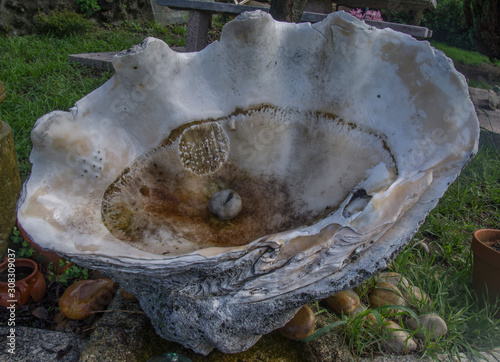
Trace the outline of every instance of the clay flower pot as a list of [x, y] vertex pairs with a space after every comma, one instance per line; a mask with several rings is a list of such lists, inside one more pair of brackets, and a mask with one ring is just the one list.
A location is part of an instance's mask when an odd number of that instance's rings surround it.
[[[7, 259], [0, 264], [0, 305], [7, 307], [12, 306], [14, 300], [16, 308], [29, 302], [30, 297], [36, 302], [40, 302], [46, 294], [46, 288], [45, 279], [38, 269], [38, 265], [33, 260], [29, 259], [19, 258], [12, 263], [12, 259]], [[9, 278], [11, 274], [15, 275], [14, 291], [12, 294], [12, 282], [9, 283]]]
[[481, 292], [487, 292], [490, 300], [493, 303], [500, 295], [500, 252], [492, 247], [500, 240], [500, 230], [492, 229], [482, 229], [476, 231], [473, 235], [472, 243], [473, 261], [473, 277], [472, 284], [474, 289]]

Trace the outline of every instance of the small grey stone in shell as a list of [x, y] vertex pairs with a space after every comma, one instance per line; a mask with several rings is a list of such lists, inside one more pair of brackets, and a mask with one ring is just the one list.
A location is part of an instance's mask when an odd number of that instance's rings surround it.
[[232, 219], [238, 215], [242, 208], [242, 202], [241, 198], [237, 193], [230, 189], [226, 189], [218, 192], [213, 195], [209, 201], [209, 210], [216, 215], [219, 219], [224, 220], [228, 220]]

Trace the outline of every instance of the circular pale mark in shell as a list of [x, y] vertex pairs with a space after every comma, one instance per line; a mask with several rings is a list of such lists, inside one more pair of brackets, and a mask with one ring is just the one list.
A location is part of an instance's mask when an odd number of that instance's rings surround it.
[[193, 126], [185, 130], [181, 136], [179, 144], [179, 155], [184, 167], [199, 175], [215, 172], [227, 159], [228, 153], [228, 139], [222, 127], [216, 123], [201, 123]]

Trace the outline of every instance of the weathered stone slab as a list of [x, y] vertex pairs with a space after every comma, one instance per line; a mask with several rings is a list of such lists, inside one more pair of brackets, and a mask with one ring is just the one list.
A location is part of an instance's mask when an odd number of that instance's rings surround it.
[[[69, 62], [77, 62], [89, 67], [111, 71], [115, 70], [114, 69], [112, 64], [112, 60], [114, 56], [121, 52], [115, 51], [111, 51], [109, 52], [83, 53], [79, 54], [72, 54], [68, 56]], [[185, 52], [187, 47], [174, 46], [170, 48], [177, 52]]]
[[112, 64], [112, 60], [113, 56], [117, 54], [116, 50], [115, 52], [103, 52], [91, 53], [73, 54], [68, 56], [69, 62], [77, 62], [89, 67], [100, 69], [109, 70], [109, 71], [114, 70]]
[[186, 50], [189, 52], [193, 52], [201, 50], [206, 46], [207, 42], [207, 31], [209, 27], [212, 18], [211, 14], [193, 10], [189, 11], [189, 18], [187, 31], [187, 35]]
[[14, 353], [9, 352], [10, 346], [7, 345], [11, 327], [1, 326], [0, 331], [1, 348], [0, 349], [0, 361], [18, 362], [35, 362], [39, 361], [48, 362], [74, 362], [78, 360], [81, 352], [86, 341], [71, 333], [66, 333], [48, 330], [17, 326], [15, 328], [15, 343]]
[[475, 107], [476, 111], [481, 127], [491, 132], [500, 133], [500, 109], [492, 110], [489, 105], [489, 99], [488, 101], [489, 94], [488, 90], [476, 88], [469, 88], [470, 95]]

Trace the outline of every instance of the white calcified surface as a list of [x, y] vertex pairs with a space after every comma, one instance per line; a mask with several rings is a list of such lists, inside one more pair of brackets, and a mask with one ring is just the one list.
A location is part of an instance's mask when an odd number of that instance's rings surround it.
[[[376, 30], [345, 13], [334, 13], [318, 24], [292, 24], [276, 22], [266, 13], [246, 13], [226, 25], [220, 40], [198, 53], [176, 54], [161, 40], [151, 38], [113, 59], [116, 75], [101, 87], [77, 102], [70, 112], [51, 112], [38, 120], [33, 131], [32, 174], [24, 189], [18, 208], [18, 221], [35, 242], [91, 267], [103, 269], [137, 295], [160, 334], [205, 354], [214, 347], [232, 352], [248, 348], [259, 336], [285, 323], [300, 304], [342, 290], [383, 268], [413, 235], [424, 218], [477, 149], [479, 127], [464, 77], [455, 70], [450, 60], [428, 44], [388, 29]], [[243, 198], [243, 211], [233, 220], [220, 223], [207, 210], [208, 201], [215, 192], [230, 187]], [[252, 313], [252, 317], [242, 323], [236, 312]], [[171, 305], [189, 306], [189, 315], [177, 310]], [[139, 277], [147, 274], [152, 281], [146, 288]], [[162, 299], [163, 312], [151, 301], [157, 298]], [[189, 324], [204, 325], [196, 334]]]

